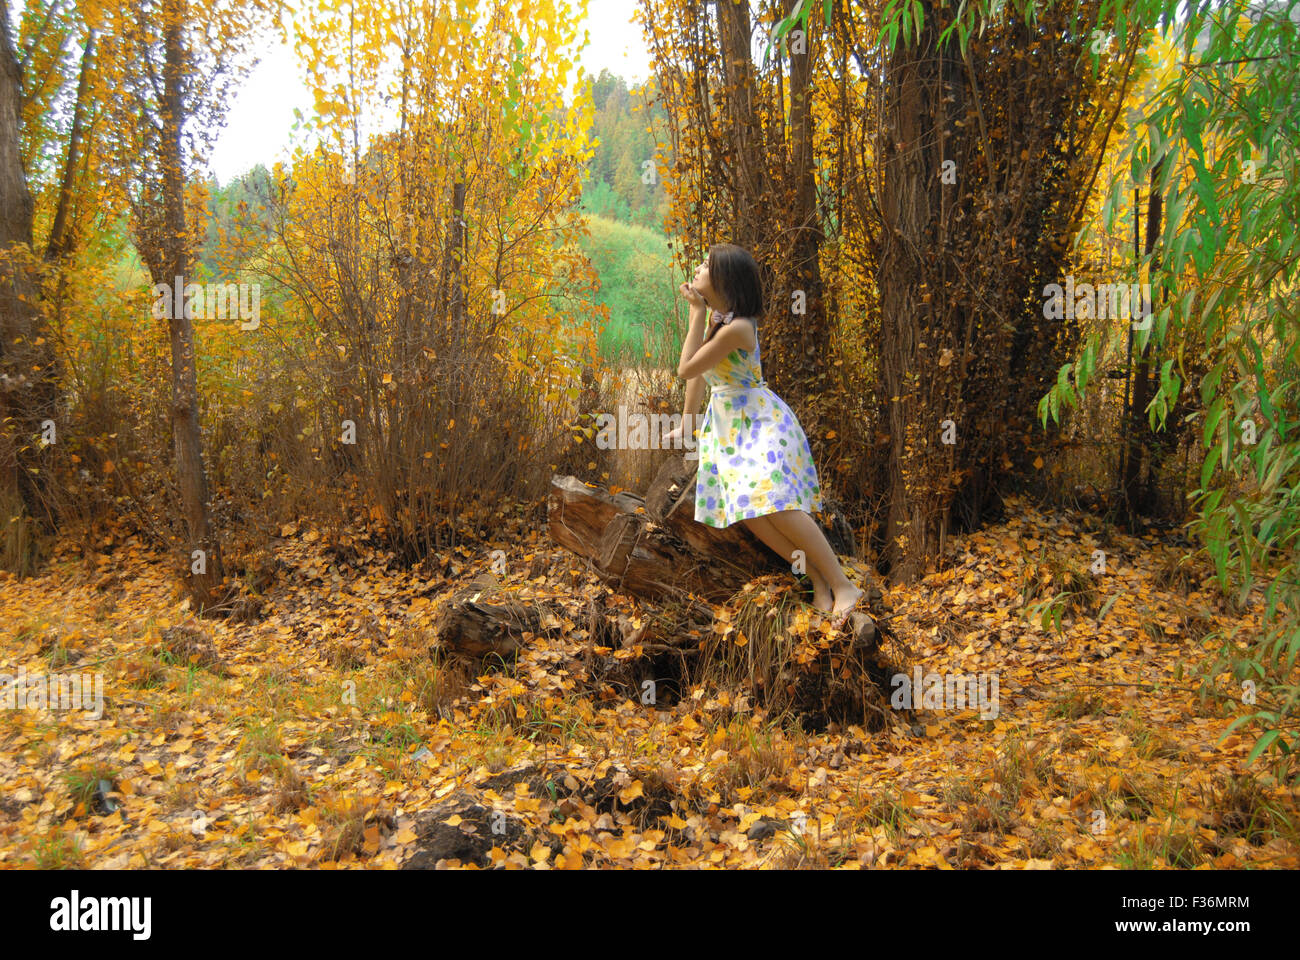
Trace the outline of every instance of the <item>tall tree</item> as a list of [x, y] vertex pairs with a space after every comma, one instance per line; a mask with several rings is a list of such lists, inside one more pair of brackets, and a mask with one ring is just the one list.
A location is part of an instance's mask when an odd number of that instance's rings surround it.
[[184, 580], [195, 604], [202, 609], [218, 603], [224, 575], [220, 538], [212, 526], [210, 492], [202, 440], [193, 319], [186, 288], [194, 280], [195, 251], [202, 237], [201, 213], [187, 210], [187, 178], [218, 127], [231, 88], [255, 61], [247, 54], [257, 40], [256, 31], [269, 20], [280, 26], [281, 6], [274, 0], [243, 0], [233, 3], [196, 4], [186, 0], [141, 0], [107, 12], [106, 47], [123, 97], [113, 133], [120, 181], [130, 212], [137, 247], [155, 285], [167, 297], [167, 332], [171, 353], [170, 411], [175, 468], [182, 504]]
[[0, 530], [4, 530], [0, 566], [22, 573], [30, 572], [37, 560], [36, 545], [39, 537], [53, 527], [54, 519], [48, 494], [48, 466], [43, 424], [50, 420], [58, 428], [57, 364], [39, 305], [36, 266], [32, 258], [33, 202], [22, 157], [23, 60], [19, 58], [11, 25], [8, 3], [0, 13]]
[[1042, 466], [1043, 440], [1030, 428], [1035, 403], [1080, 335], [1076, 323], [1049, 317], [1040, 291], [1065, 279], [1091, 184], [1130, 83], [1138, 48], [1132, 47], [1093, 73], [1088, 55], [1097, 13], [1097, 0], [1026, 15], [1014, 4], [985, 20], [979, 35], [946, 32], [956, 13], [945, 0], [901, 2], [885, 20], [884, 111], [877, 137], [880, 254], [876, 275], [881, 294], [880, 419], [888, 434], [889, 507], [885, 556], [893, 577], [911, 580], [941, 553], [955, 513], [967, 528], [1000, 505], [1002, 490]]
[[49, 263], [57, 263], [69, 254], [75, 241], [71, 212], [78, 168], [83, 159], [83, 144], [87, 114], [91, 108], [91, 79], [94, 67], [95, 35], [94, 30], [88, 30], [83, 49], [71, 128], [57, 196], [54, 216], [43, 258]]

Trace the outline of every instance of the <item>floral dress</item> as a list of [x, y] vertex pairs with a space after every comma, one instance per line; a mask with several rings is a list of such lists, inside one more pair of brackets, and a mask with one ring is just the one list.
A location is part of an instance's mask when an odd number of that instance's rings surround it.
[[[703, 375], [711, 390], [703, 426], [699, 433], [695, 520], [716, 527], [726, 527], [740, 520], [792, 509], [822, 510], [821, 492], [807, 439], [794, 413], [780, 397], [767, 387], [762, 375], [758, 344], [753, 352], [736, 349]], [[733, 321], [733, 312], [716, 319], [721, 325]]]

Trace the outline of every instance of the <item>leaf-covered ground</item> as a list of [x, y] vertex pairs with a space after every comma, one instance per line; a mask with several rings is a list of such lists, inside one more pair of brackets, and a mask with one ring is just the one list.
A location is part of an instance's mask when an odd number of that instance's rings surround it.
[[[1298, 866], [1296, 798], [1260, 765], [1244, 766], [1254, 738], [1223, 732], [1243, 710], [1240, 689], [1225, 676], [1202, 698], [1195, 669], [1223, 631], [1258, 629], [1261, 603], [1235, 612], [1183, 548], [1153, 537], [1104, 536], [1099, 521], [1080, 515], [1048, 515], [1013, 501], [1015, 519], [958, 540], [953, 563], [914, 585], [886, 591], [895, 629], [924, 672], [998, 674], [998, 712], [920, 710], [875, 733], [852, 727], [808, 735], [793, 719], [764, 717], [740, 691], [696, 688], [669, 707], [600, 694], [588, 673], [587, 601], [610, 592], [520, 516], [501, 521], [501, 537], [441, 558], [437, 569], [402, 570], [353, 531], [332, 544], [312, 527], [285, 527], [272, 546], [281, 571], [264, 582], [264, 616], [252, 624], [192, 618], [164, 559], [130, 543], [104, 543], [90, 563], [69, 549], [41, 579], [1, 581], [0, 672], [104, 674], [104, 712], [0, 709], [0, 866], [113, 867], [693, 866], [1009, 868]], [[520, 599], [544, 598], [568, 610], [559, 641], [535, 640], [515, 665], [475, 676], [438, 664], [429, 624], [451, 589], [485, 573], [496, 548], [506, 553], [506, 584]], [[1066, 592], [1065, 636], [1038, 627], [1027, 605]], [[794, 581], [762, 588], [776, 602]], [[1105, 550], [1106, 572], [1094, 574], [1095, 550]]]

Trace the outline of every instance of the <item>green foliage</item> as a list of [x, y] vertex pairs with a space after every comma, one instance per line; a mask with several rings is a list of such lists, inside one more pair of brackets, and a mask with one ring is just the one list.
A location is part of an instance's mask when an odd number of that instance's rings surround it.
[[676, 361], [669, 353], [672, 343], [680, 344], [681, 323], [675, 320], [676, 287], [666, 239], [652, 230], [594, 216], [590, 222], [590, 236], [584, 240], [584, 250], [603, 282], [598, 298], [609, 307], [609, 321], [599, 341], [600, 351], [606, 359], [620, 364], [662, 366]]
[[[1234, 0], [1196, 10], [1180, 22], [1172, 19], [1174, 3], [1139, 0], [1133, 3], [1102, 5], [1102, 19], [1111, 16], [1119, 43], [1144, 42], [1159, 17], [1176, 44], [1181, 61], [1151, 98], [1145, 117], [1146, 134], [1125, 151], [1133, 183], [1146, 183], [1155, 170], [1166, 211], [1162, 234], [1149, 261], [1154, 301], [1165, 291], [1166, 303], [1148, 320], [1133, 326], [1136, 352], [1163, 351], [1159, 387], [1147, 411], [1153, 427], [1162, 423], [1182, 390], [1185, 348], [1203, 342], [1210, 367], [1198, 385], [1205, 409], [1202, 436], [1205, 452], [1196, 499], [1199, 516], [1193, 526], [1213, 559], [1222, 588], [1236, 587], [1243, 602], [1256, 584], [1266, 587], [1266, 633], [1246, 644], [1227, 640], [1208, 673], [1224, 670], [1258, 683], [1259, 701], [1233, 725], [1248, 722], [1261, 732], [1252, 757], [1268, 751], [1283, 770], [1298, 744], [1291, 715], [1300, 695], [1293, 671], [1300, 651], [1300, 433], [1295, 428], [1300, 416], [1300, 324], [1296, 324], [1295, 299], [1300, 247], [1295, 211], [1300, 208], [1296, 166], [1300, 150], [1300, 104], [1293, 91], [1300, 62], [1300, 31], [1293, 19], [1297, 0], [1287, 0], [1264, 7]], [[1105, 346], [1094, 336], [1075, 365], [1062, 367], [1057, 384], [1039, 403], [1043, 423], [1082, 397], [1101, 350], [1112, 351], [1126, 331], [1116, 330]], [[1118, 185], [1106, 203], [1109, 223], [1123, 200]]]
[[205, 239], [198, 249], [199, 264], [209, 272], [204, 276], [225, 277], [237, 274], [247, 261], [272, 241], [272, 219], [268, 210], [273, 188], [271, 176], [266, 167], [259, 163], [248, 172], [222, 187], [214, 181], [209, 186]]
[[619, 221], [626, 223], [632, 220], [631, 206], [604, 180], [592, 180], [584, 184], [583, 197], [583, 206], [590, 215]]

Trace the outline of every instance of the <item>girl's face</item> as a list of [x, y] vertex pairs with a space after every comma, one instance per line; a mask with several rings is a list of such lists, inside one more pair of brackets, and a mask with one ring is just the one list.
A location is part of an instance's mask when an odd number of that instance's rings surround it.
[[711, 283], [707, 259], [700, 263], [694, 275], [692, 286], [711, 304], [717, 303], [719, 298]]

